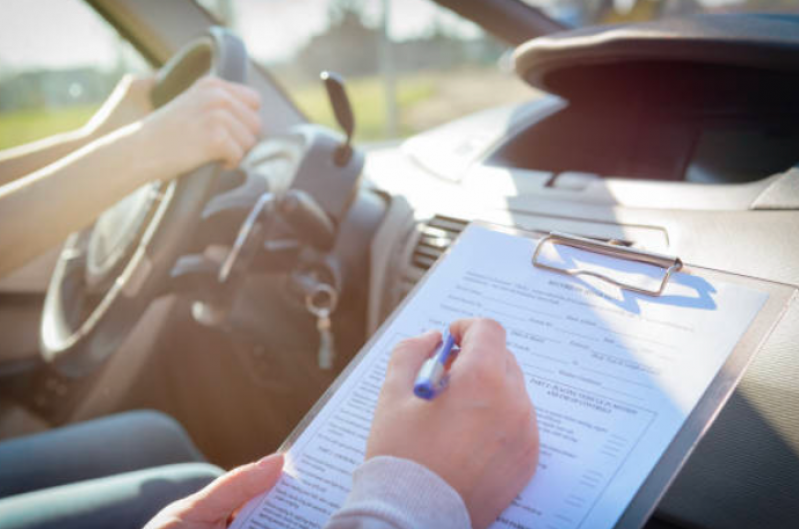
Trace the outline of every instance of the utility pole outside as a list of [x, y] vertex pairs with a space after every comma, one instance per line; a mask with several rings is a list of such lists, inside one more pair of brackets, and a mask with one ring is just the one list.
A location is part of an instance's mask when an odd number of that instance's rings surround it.
[[382, 0], [382, 22], [379, 52], [380, 67], [381, 75], [384, 87], [385, 111], [386, 122], [385, 123], [385, 134], [387, 138], [396, 138], [398, 135], [398, 112], [396, 96], [396, 75], [389, 31], [390, 25], [390, 16], [391, 0]]

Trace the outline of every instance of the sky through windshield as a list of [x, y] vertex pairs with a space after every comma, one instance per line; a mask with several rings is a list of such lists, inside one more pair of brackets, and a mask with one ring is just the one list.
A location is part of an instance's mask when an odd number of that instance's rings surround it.
[[[4, 0], [0, 6], [0, 74], [10, 69], [73, 67], [77, 64], [113, 66], [117, 58], [116, 35], [101, 23], [85, 7], [58, 0]], [[324, 32], [328, 26], [328, 8], [336, 0], [233, 0], [230, 5], [234, 19], [233, 24], [245, 38], [253, 56], [265, 63], [288, 61], [312, 36]], [[389, 32], [392, 40], [400, 41], [422, 35], [437, 26], [467, 39], [481, 35], [478, 27], [435, 5], [430, 0], [394, 0], [389, 2], [391, 11]], [[540, 7], [551, 15], [573, 24], [580, 23], [578, 11], [605, 3], [612, 4], [619, 13], [630, 12], [636, 3], [652, 3], [648, 0], [524, 0], [530, 4]], [[673, 5], [691, 4], [708, 10], [788, 9], [793, 2], [788, 0], [668, 0], [662, 4]], [[77, 28], [82, 30], [72, 32], [68, 46], [54, 49], [35, 36], [60, 33], [66, 28]], [[372, 25], [380, 25], [383, 1], [379, 0], [355, 2], [362, 5], [366, 22]], [[227, 0], [201, 0], [201, 4], [218, 14]]]

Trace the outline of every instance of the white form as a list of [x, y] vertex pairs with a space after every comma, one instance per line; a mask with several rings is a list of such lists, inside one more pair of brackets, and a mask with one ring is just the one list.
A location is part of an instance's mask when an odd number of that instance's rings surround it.
[[[233, 528], [319, 528], [346, 499], [354, 469], [362, 462], [373, 413], [391, 350], [398, 340], [434, 328], [442, 329], [456, 318], [478, 316], [495, 318], [507, 329], [508, 348], [515, 354], [526, 376], [528, 393], [537, 410], [542, 452], [535, 477], [491, 527], [495, 528], [612, 528], [766, 300], [767, 294], [737, 285], [709, 282], [699, 277], [676, 273], [662, 297], [647, 297], [533, 267], [531, 261], [535, 241], [472, 225], [384, 332], [290, 448], [283, 477], [271, 492], [250, 502], [233, 524]], [[560, 245], [547, 253], [548, 260], [612, 267], [621, 274], [647, 274], [646, 265], [599, 256]]]

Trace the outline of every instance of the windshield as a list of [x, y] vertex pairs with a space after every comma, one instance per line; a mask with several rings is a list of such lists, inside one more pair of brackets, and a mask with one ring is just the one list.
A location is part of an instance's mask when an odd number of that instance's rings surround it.
[[479, 26], [428, 0], [239, 0], [225, 1], [206, 0], [199, 2], [243, 38], [253, 59], [264, 65], [311, 121], [337, 127], [319, 76], [322, 70], [332, 70], [344, 76], [356, 119], [356, 141], [371, 142], [406, 137], [482, 109], [529, 99], [535, 92], [514, 75], [510, 66], [509, 45], [487, 34]]
[[[356, 139], [360, 141], [377, 141], [406, 137], [479, 110], [531, 99], [536, 93], [513, 74], [510, 45], [486, 33], [476, 24], [428, 0], [198, 0], [200, 4], [244, 39], [253, 58], [268, 69], [311, 121], [335, 127], [333, 115], [318, 75], [324, 70], [336, 71], [345, 77], [357, 120]], [[787, 10], [792, 0], [524, 0], [567, 26], [650, 20], [673, 15], [711, 12]]]
[[642, 22], [668, 17], [704, 13], [772, 12], [797, 11], [797, 0], [521, 0], [527, 4], [539, 8], [550, 17], [570, 27], [579, 27], [603, 24], [611, 24], [631, 22]]

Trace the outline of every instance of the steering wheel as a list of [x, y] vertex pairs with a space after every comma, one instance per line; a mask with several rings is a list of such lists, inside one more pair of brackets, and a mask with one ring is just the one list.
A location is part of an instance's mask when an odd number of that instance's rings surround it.
[[[142, 187], [102, 214], [91, 227], [70, 235], [61, 252], [47, 291], [40, 330], [40, 347], [44, 360], [66, 375], [81, 376], [95, 369], [117, 350], [152, 300], [162, 293], [172, 267], [187, 245], [192, 228], [196, 226], [204, 205], [212, 192], [221, 169], [221, 165], [213, 162], [166, 184], [155, 182]], [[222, 28], [212, 28], [209, 33], [187, 44], [160, 69], [151, 96], [154, 107], [162, 106], [189, 87], [201, 76], [209, 74], [229, 81], [243, 83], [246, 77], [248, 58], [243, 42]]]

